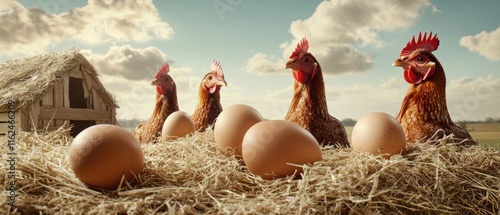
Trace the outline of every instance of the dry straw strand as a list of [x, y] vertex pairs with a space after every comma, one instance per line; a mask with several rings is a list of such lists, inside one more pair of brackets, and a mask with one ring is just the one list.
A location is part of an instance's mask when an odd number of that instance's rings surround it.
[[[500, 150], [479, 145], [469, 145], [457, 144], [453, 137], [439, 134], [425, 144], [409, 144], [406, 154], [387, 159], [377, 156], [353, 152], [349, 149], [336, 149], [327, 146], [322, 149], [324, 159], [311, 166], [305, 166], [300, 180], [290, 177], [273, 180], [264, 180], [251, 174], [241, 161], [234, 157], [228, 157], [219, 152], [215, 146], [213, 131], [197, 132], [192, 136], [169, 142], [160, 141], [156, 144], [142, 144], [146, 162], [144, 172], [132, 183], [124, 183], [115, 191], [91, 190], [75, 177], [69, 165], [68, 151], [72, 138], [68, 136], [69, 130], [62, 128], [56, 131], [33, 133], [21, 132], [17, 138], [17, 208], [10, 208], [7, 204], [7, 192], [1, 192], [0, 214], [32, 214], [36, 213], [51, 214], [71, 213], [80, 214], [150, 214], [154, 213], [179, 214], [394, 214], [498, 214], [500, 207]], [[5, 174], [0, 180], [5, 188], [10, 181]], [[0, 170], [8, 169], [7, 163], [0, 161]], [[1, 136], [0, 143], [6, 143], [6, 138]], [[1, 155], [4, 161], [7, 155]]]

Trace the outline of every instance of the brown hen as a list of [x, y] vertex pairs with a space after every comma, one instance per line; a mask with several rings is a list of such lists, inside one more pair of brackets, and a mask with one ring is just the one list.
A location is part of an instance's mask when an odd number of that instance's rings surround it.
[[169, 115], [174, 112], [179, 110], [176, 91], [176, 87], [175, 83], [171, 77], [168, 73], [170, 69], [167, 63], [160, 68], [151, 84], [151, 85], [156, 86], [156, 101], [153, 112], [150, 118], [145, 122], [140, 123], [134, 130], [134, 135], [140, 143], [148, 143], [153, 141], [159, 136], [163, 126], [164, 122]]
[[211, 125], [213, 124], [218, 116], [223, 110], [220, 101], [220, 90], [221, 86], [227, 86], [227, 82], [225, 80], [223, 71], [220, 63], [214, 60], [211, 66], [211, 71], [207, 73], [201, 82], [199, 87], [198, 98], [198, 103], [196, 107], [195, 111], [192, 117], [196, 130], [202, 132]]
[[299, 43], [286, 64], [285, 68], [289, 68], [293, 70], [294, 84], [294, 92], [292, 101], [288, 112], [284, 119], [293, 122], [303, 127], [311, 133], [321, 145], [331, 145], [343, 147], [350, 147], [345, 129], [339, 120], [329, 114], [326, 100], [324, 80], [320, 65], [312, 54], [308, 52], [308, 41], [304, 38]]
[[441, 64], [431, 52], [437, 49], [439, 45], [439, 40], [436, 35], [432, 36], [432, 31], [427, 37], [427, 32], [422, 36], [420, 32], [417, 41], [414, 36], [401, 51], [400, 58], [396, 59], [393, 65], [402, 67], [404, 70], [404, 78], [410, 84], [406, 95], [402, 103], [401, 108], [397, 116], [397, 120], [401, 123], [405, 133], [407, 142], [416, 142], [425, 141], [433, 136], [437, 130], [442, 129], [446, 135], [454, 134], [455, 138], [466, 139], [472, 139], [470, 134], [464, 129], [454, 124], [450, 116], [447, 108], [445, 86], [446, 88], [446, 80], [445, 73]]

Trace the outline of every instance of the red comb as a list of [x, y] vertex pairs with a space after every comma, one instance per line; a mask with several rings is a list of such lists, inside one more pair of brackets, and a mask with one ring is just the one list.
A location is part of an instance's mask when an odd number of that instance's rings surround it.
[[439, 40], [436, 33], [433, 37], [432, 35], [432, 31], [427, 37], [427, 32], [424, 33], [423, 38], [420, 31], [417, 40], [415, 40], [415, 36], [413, 36], [412, 40], [406, 44], [408, 45], [402, 49], [400, 56], [408, 55], [412, 52], [417, 49], [423, 48], [427, 51], [431, 52], [438, 49], [439, 44]]
[[212, 71], [216, 71], [218, 77], [224, 77], [223, 69], [222, 68], [219, 62], [214, 59], [211, 65], [211, 67]]
[[163, 73], [168, 74], [169, 70], [170, 72], [169, 64], [167, 63], [165, 63], [158, 71], [155, 77], [156, 78], [158, 78], [160, 75], [161, 74]]
[[297, 45], [295, 51], [291, 54], [289, 58], [297, 57], [298, 56], [302, 53], [304, 53], [308, 51], [308, 47], [309, 48], [307, 39], [304, 37]]

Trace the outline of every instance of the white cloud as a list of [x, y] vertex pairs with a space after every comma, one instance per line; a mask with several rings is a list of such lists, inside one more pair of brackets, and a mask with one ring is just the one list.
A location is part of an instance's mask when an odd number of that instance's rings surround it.
[[247, 63], [245, 67], [245, 70], [250, 72], [265, 73], [270, 73], [282, 71], [285, 71], [284, 67], [285, 63], [283, 60], [277, 62], [273, 62], [273, 60], [276, 60], [274, 56], [268, 56], [262, 53], [256, 53], [256, 54], [249, 59], [248, 59]]
[[180, 67], [176, 67], [174, 61], [167, 58], [165, 54], [156, 47], [134, 48], [129, 45], [113, 46], [104, 54], [95, 54], [91, 50], [85, 49], [80, 51], [98, 71], [101, 75], [101, 80], [103, 84], [107, 89], [115, 94], [120, 108], [117, 112], [117, 117], [121, 119], [132, 118], [147, 119], [152, 112], [154, 105], [156, 92], [155, 87], [150, 84], [162, 64], [166, 62], [170, 64], [170, 74], [175, 82], [177, 87], [178, 102], [181, 110], [191, 113], [193, 111], [197, 101], [197, 96], [200, 78], [192, 75], [193, 69], [186, 66]]
[[154, 39], [170, 39], [173, 35], [174, 31], [168, 23], [162, 20], [156, 8], [151, 0], [122, 2], [118, 1], [89, 0], [87, 6], [72, 9], [68, 12], [53, 14], [48, 13], [41, 9], [50, 9], [50, 7], [34, 8], [27, 9], [17, 1], [4, 1], [4, 9], [0, 15], [2, 22], [0, 26], [0, 46], [3, 54], [15, 55], [20, 54], [35, 54], [42, 51], [56, 42], [67, 40], [74, 40], [95, 45], [107, 42], [145, 42]]
[[[100, 79], [104, 86], [116, 96], [116, 99], [120, 107], [117, 111], [117, 118], [124, 119], [138, 118], [144, 120], [150, 117], [154, 107], [156, 91], [154, 86], [151, 85], [149, 80], [129, 80], [122, 77], [109, 75], [102, 75]], [[183, 76], [173, 77], [177, 87], [177, 96], [180, 110], [184, 111], [189, 114], [192, 114], [196, 105], [199, 82], [199, 78], [191, 76], [187, 77]]]
[[381, 86], [378, 86], [382, 89], [399, 89], [403, 88], [403, 83], [401, 79], [401, 78], [392, 77], [387, 81], [379, 85]]
[[122, 119], [130, 119], [134, 118], [143, 119], [147, 119], [151, 114], [154, 106], [155, 96], [156, 92], [154, 86], [151, 86], [149, 81], [144, 80], [140, 80], [132, 81], [119, 76], [107, 75], [105, 74], [100, 76], [101, 81], [107, 90], [111, 91], [116, 97], [117, 102], [120, 107], [117, 111], [117, 118]]
[[384, 112], [395, 117], [399, 110], [407, 88], [402, 86], [404, 81], [397, 78], [392, 78], [383, 82], [378, 85], [368, 84], [340, 85], [332, 87], [327, 91], [327, 95], [330, 114], [331, 114], [339, 119], [350, 118], [358, 119], [371, 112]]
[[[360, 50], [356, 46], [365, 46], [369, 45], [377, 47], [383, 46], [383, 42], [378, 37], [377, 31], [392, 31], [399, 28], [403, 28], [411, 26], [417, 19], [422, 8], [432, 6], [428, 0], [408, 1], [395, 1], [391, 0], [377, 1], [364, 1], [360, 0], [346, 1], [331, 1], [322, 1], [311, 16], [303, 20], [297, 20], [292, 22], [289, 30], [293, 37], [292, 41], [282, 43], [279, 48], [283, 49], [282, 55], [283, 59], [287, 59], [294, 49], [299, 40], [306, 36], [309, 42], [310, 51], [317, 59], [321, 65], [324, 73], [331, 74], [340, 74], [366, 71], [371, 68], [371, 55]], [[266, 56], [264, 54], [258, 53], [252, 57], [260, 60], [261, 66], [253, 64], [251, 68], [256, 69], [263, 69], [257, 72], [270, 72], [269, 68], [273, 65], [273, 59]]]
[[[129, 80], [152, 80], [159, 68], [166, 62], [172, 63], [173, 61], [167, 59], [166, 55], [162, 51], [155, 47], [149, 47], [141, 49], [134, 48], [128, 44], [123, 46], [113, 46], [109, 48], [108, 52], [102, 55], [93, 53], [89, 50], [85, 50], [83, 53], [92, 65], [96, 67], [101, 74], [121, 76]], [[171, 71], [178, 73], [182, 73], [189, 70], [189, 68], [174, 68], [171, 64]]]
[[452, 118], [454, 121], [463, 120], [483, 120], [487, 117], [498, 117], [498, 107], [500, 107], [500, 83], [500, 79], [491, 75], [488, 76], [475, 79], [467, 77], [451, 81], [451, 83], [447, 88], [447, 95], [448, 109]]
[[483, 31], [475, 35], [464, 36], [460, 40], [460, 45], [465, 46], [468, 50], [472, 52], [476, 52], [490, 60], [495, 61], [500, 61], [500, 27], [495, 30], [490, 32]]
[[177, 87], [178, 97], [179, 100], [187, 102], [196, 102], [196, 100], [198, 92], [201, 79], [200, 77], [192, 76], [174, 76], [172, 75]]

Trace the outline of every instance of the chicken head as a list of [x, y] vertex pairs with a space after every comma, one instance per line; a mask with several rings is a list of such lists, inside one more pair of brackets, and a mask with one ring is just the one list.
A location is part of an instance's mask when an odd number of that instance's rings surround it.
[[439, 45], [439, 41], [437, 37], [437, 33], [433, 38], [432, 31], [427, 37], [427, 32], [422, 36], [420, 32], [417, 41], [414, 36], [411, 41], [407, 43], [406, 48], [405, 46], [401, 52], [400, 57], [394, 61], [393, 66], [401, 66], [404, 70], [404, 77], [407, 82], [411, 84], [419, 84], [426, 80], [434, 74], [436, 67], [437, 59], [430, 53], [437, 49]]
[[171, 92], [174, 87], [175, 89], [175, 83], [170, 75], [168, 74], [170, 69], [168, 64], [164, 64], [159, 70], [156, 75], [154, 79], [151, 83], [151, 85], [156, 86], [156, 90], [158, 94], [166, 96], [167, 95]]
[[318, 63], [314, 56], [308, 52], [308, 41], [304, 37], [298, 44], [295, 50], [291, 55], [286, 63], [285, 68], [289, 68], [292, 69], [295, 80], [303, 84], [314, 77], [318, 70]]
[[227, 82], [225, 80], [223, 71], [221, 66], [219, 62], [214, 60], [211, 65], [211, 69], [212, 71], [206, 74], [201, 84], [203, 85], [204, 89], [212, 94], [219, 91], [221, 86], [227, 86]]

